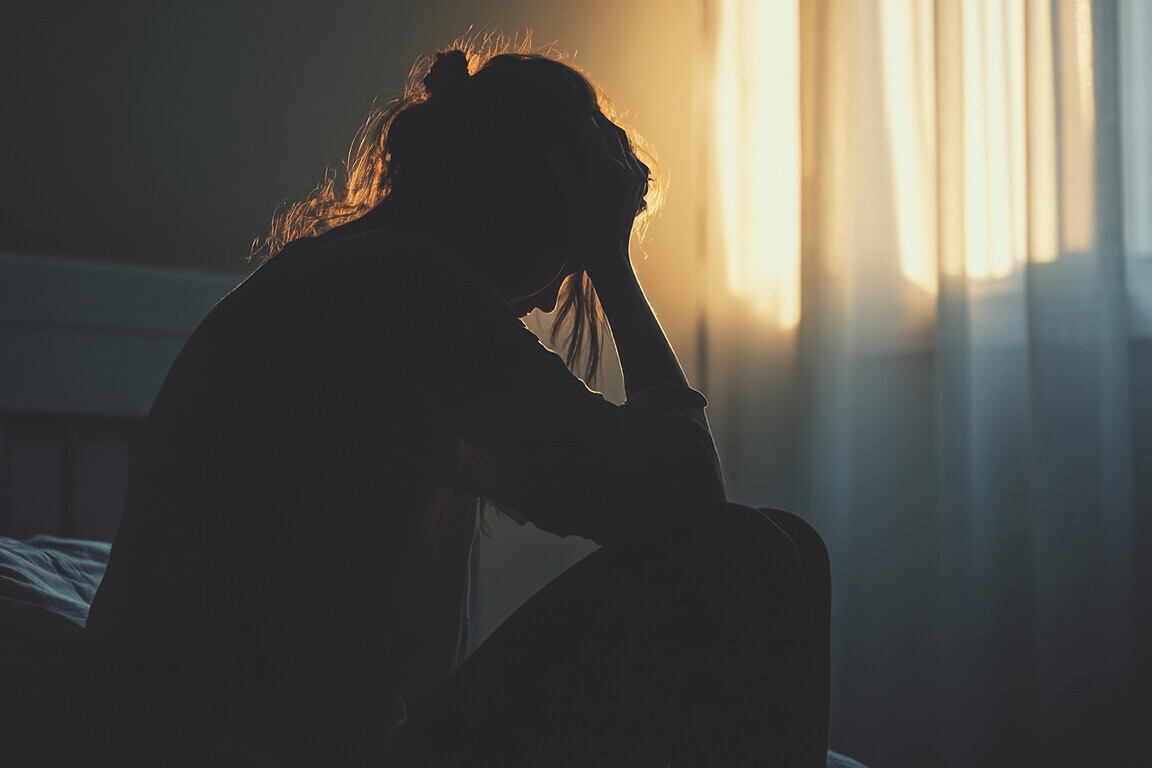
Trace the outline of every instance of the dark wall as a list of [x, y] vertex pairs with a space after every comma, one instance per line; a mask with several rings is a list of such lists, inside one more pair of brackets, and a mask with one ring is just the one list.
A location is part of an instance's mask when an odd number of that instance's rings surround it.
[[470, 29], [536, 30], [537, 41], [557, 40], [566, 48], [614, 45], [613, 23], [604, 24], [603, 0], [576, 3], [511, 0], [330, 1], [323, 3], [216, 0], [157, 2], [64, 0], [40, 3], [7, 3], [0, 15], [0, 69], [3, 73], [0, 131], [0, 250], [242, 271], [252, 239], [262, 234], [277, 202], [306, 194], [329, 164], [341, 159], [377, 93], [398, 93], [415, 58], [450, 42]]

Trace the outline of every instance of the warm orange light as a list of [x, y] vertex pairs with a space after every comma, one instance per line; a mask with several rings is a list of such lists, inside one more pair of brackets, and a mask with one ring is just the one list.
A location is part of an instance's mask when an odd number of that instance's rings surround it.
[[[959, 0], [954, 4], [923, 0], [877, 0], [881, 88], [892, 183], [893, 244], [904, 277], [929, 294], [937, 293], [939, 271], [979, 279], [1000, 279], [1017, 271], [1023, 263], [1053, 261], [1063, 252], [1091, 250], [1094, 243], [1095, 103], [1091, 0]], [[787, 329], [800, 320], [799, 0], [717, 0], [720, 9], [714, 89], [713, 130], [718, 153], [718, 213], [729, 288]], [[850, 48], [834, 55], [860, 55]]]
[[931, 3], [912, 3], [901, 0], [887, 0], [881, 4], [881, 44], [888, 129], [893, 167], [894, 203], [900, 263], [904, 276], [931, 295], [937, 292], [935, 143], [935, 107], [933, 73], [934, 15]]
[[1085, 252], [1094, 248], [1095, 157], [1094, 146], [1095, 108], [1091, 6], [1090, 0], [1062, 0], [1059, 10], [1062, 148], [1061, 155], [1063, 176], [1061, 187], [1063, 252]]
[[746, 299], [757, 312], [784, 328], [795, 328], [800, 319], [800, 144], [799, 121], [799, 0], [721, 0], [714, 85], [713, 133], [717, 154], [716, 170], [720, 237], [727, 264], [727, 285], [731, 292]]
[[965, 258], [967, 275], [979, 278], [997, 278], [1007, 275], [1026, 259], [1028, 238], [1024, 48], [1024, 6], [1018, 3], [1003, 3], [998, 0], [968, 0], [963, 7], [965, 206]]
[[1029, 167], [1028, 194], [1029, 216], [1029, 257], [1032, 262], [1052, 262], [1059, 255], [1059, 225], [1057, 152], [1056, 89], [1052, 35], [1051, 0], [1030, 0], [1027, 7], [1028, 89], [1028, 157]]

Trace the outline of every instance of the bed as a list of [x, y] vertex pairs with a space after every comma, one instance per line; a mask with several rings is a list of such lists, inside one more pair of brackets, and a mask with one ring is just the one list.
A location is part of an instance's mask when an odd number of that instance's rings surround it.
[[175, 701], [133, 695], [105, 675], [88, 658], [82, 633], [89, 605], [104, 572], [110, 545], [103, 542], [39, 535], [23, 540], [0, 538], [0, 765], [31, 768], [65, 766], [283, 766], [250, 738]]
[[[29, 768], [67, 766], [243, 766], [279, 768], [288, 764], [271, 756], [247, 735], [184, 706], [179, 701], [142, 697], [121, 689], [117, 682], [102, 674], [87, 656], [82, 633], [90, 603], [103, 575], [111, 545], [105, 542], [41, 535], [21, 540], [0, 536], [0, 765]], [[827, 768], [863, 768], [859, 763], [829, 751]]]

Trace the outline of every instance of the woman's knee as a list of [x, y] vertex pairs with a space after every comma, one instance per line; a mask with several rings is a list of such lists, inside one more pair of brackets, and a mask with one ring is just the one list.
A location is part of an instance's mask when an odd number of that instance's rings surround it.
[[803, 555], [788, 532], [766, 515], [754, 508], [734, 503], [723, 503], [709, 509], [692, 535], [682, 546], [688, 555], [683, 562], [696, 562], [718, 583], [729, 581], [740, 587], [756, 590], [769, 585], [774, 592], [802, 584], [804, 577]]
[[753, 550], [764, 554], [790, 559], [794, 556], [802, 561], [810, 555], [818, 557], [823, 550], [823, 542], [813, 529], [800, 518], [780, 510], [757, 508], [730, 502], [717, 506], [712, 518], [714, 523], [708, 527], [716, 532], [720, 538], [732, 542], [744, 542]]
[[759, 508], [758, 511], [770, 519], [791, 538], [797, 550], [807, 578], [829, 579], [830, 566], [827, 548], [822, 538], [808, 522], [794, 514], [783, 510], [771, 508]]
[[[627, 546], [607, 546], [581, 564], [593, 571], [635, 572], [638, 582], [661, 591], [670, 590], [684, 598], [687, 604], [709, 604], [718, 610], [730, 604], [750, 605], [748, 600], [780, 612], [802, 603], [809, 588], [806, 584], [822, 556], [826, 570], [827, 556], [818, 535], [799, 519], [783, 519], [783, 526], [763, 511], [745, 505], [723, 502], [693, 511], [651, 536], [645, 544]], [[616, 578], [615, 583], [631, 580]]]

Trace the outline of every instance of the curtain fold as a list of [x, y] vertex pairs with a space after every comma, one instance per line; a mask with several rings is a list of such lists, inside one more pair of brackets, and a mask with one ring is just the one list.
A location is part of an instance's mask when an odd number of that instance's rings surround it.
[[[734, 287], [726, 265], [779, 259], [780, 238], [725, 237], [718, 212], [709, 217], [712, 282], [707, 312], [711, 416], [734, 497], [792, 508], [813, 522], [829, 544], [834, 569], [833, 748], [884, 766], [1099, 765], [1136, 756], [1135, 730], [1148, 663], [1148, 570], [1152, 426], [1142, 396], [1152, 384], [1152, 285], [1148, 281], [1152, 233], [1152, 80], [1145, 71], [1152, 16], [1141, 0], [804, 0], [794, 25], [748, 22], [738, 38], [713, 37], [715, 55], [791, 33], [798, 39], [798, 99], [782, 99], [765, 121], [796, 121], [801, 163], [794, 176], [763, 173], [723, 127], [741, 113], [711, 115], [727, 156], [748, 157], [740, 182], [799, 189], [799, 276], [771, 289], [796, 292], [799, 322], [763, 312], [753, 271]], [[709, 199], [722, 199], [737, 166], [730, 162], [710, 179]], [[717, 66], [726, 82], [739, 78], [745, 103], [757, 99], [757, 81]], [[733, 13], [756, 0], [709, 0], [709, 13]], [[760, 139], [789, 134], [765, 123]], [[740, 216], [776, 216], [745, 205]], [[736, 58], [755, 68], [754, 50]]]

